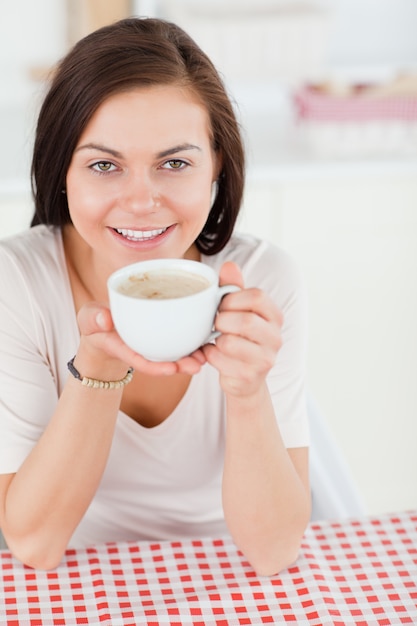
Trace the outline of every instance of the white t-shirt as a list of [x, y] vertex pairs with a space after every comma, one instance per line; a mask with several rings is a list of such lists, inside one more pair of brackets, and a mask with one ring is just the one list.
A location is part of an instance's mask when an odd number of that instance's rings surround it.
[[[192, 380], [184, 396], [172, 414], [157, 427], [144, 428], [120, 411], [108, 462], [95, 497], [69, 543], [73, 547], [114, 540], [147, 539], [173, 539], [187, 537], [220, 536], [227, 532], [222, 511], [221, 494], [225, 430], [224, 398], [218, 382], [218, 371], [206, 364]], [[79, 335], [71, 290], [67, 273], [60, 229], [38, 226], [0, 243], [0, 474], [16, 472], [43, 432], [53, 412], [68, 375], [67, 362], [78, 351]], [[240, 267], [247, 287], [256, 286], [268, 292], [284, 313], [283, 344], [274, 367], [267, 378], [282, 438], [288, 448], [307, 446], [309, 442], [304, 386], [304, 370], [306, 354], [306, 309], [305, 292], [298, 272], [288, 255], [270, 244], [248, 236], [234, 235], [223, 251], [213, 256], [203, 256], [201, 260], [218, 270], [225, 260], [235, 261]]]

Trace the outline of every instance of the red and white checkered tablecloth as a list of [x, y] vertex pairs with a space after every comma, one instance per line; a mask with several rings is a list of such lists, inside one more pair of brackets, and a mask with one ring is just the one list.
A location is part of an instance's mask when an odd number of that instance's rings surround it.
[[43, 572], [24, 567], [6, 551], [0, 552], [0, 626], [39, 626], [80, 624], [118, 626], [181, 626], [239, 626], [249, 624], [289, 624], [316, 626], [417, 624], [417, 511], [338, 523], [324, 522], [311, 524], [305, 535], [300, 556], [294, 566], [274, 577], [258, 577], [228, 538], [193, 541], [150, 543], [145, 542], [131, 543], [120, 542], [67, 552], [63, 562], [55, 571]]

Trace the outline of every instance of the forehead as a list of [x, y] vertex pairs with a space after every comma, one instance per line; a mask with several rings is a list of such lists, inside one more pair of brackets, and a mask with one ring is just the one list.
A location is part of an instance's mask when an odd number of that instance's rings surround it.
[[153, 131], [159, 136], [168, 132], [173, 132], [177, 129], [187, 128], [191, 132], [205, 133], [211, 137], [211, 127], [209, 115], [206, 107], [190, 88], [168, 85], [158, 85], [146, 87], [140, 87], [114, 94], [105, 99], [92, 115], [81, 137], [80, 141], [87, 135], [96, 132], [123, 132], [123, 130], [134, 133], [136, 129]]

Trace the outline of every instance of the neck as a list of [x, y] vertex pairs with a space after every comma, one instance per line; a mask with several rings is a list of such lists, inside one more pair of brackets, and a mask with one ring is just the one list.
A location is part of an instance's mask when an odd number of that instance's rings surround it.
[[72, 225], [66, 225], [63, 230], [63, 243], [65, 254], [67, 268], [76, 309], [78, 311], [83, 304], [89, 301], [94, 301], [107, 302], [108, 298], [106, 284], [106, 278], [102, 272], [95, 271], [97, 266], [91, 254], [91, 249], [84, 241]]

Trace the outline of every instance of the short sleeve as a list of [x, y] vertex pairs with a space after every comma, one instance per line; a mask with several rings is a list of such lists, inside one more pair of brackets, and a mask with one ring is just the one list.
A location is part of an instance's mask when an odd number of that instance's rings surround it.
[[[36, 253], [36, 232], [31, 237], [18, 239], [11, 244], [2, 241], [0, 247], [0, 415], [0, 473], [15, 473], [41, 436], [56, 406], [60, 384], [60, 373], [57, 367], [59, 343], [65, 345], [68, 341], [65, 331], [65, 321], [61, 329], [59, 320], [66, 303], [62, 293], [57, 294], [55, 249], [48, 251], [54, 263], [49, 264], [44, 252], [39, 259]], [[56, 331], [52, 329], [51, 318], [55, 318]]]
[[283, 440], [287, 448], [309, 446], [309, 429], [305, 388], [305, 374], [307, 355], [308, 333], [308, 312], [306, 288], [301, 274], [293, 259], [283, 252], [276, 254], [270, 251], [266, 256], [270, 269], [266, 281], [266, 288], [282, 312], [284, 320], [282, 330], [282, 346], [278, 353], [275, 365], [270, 372], [267, 380]]

